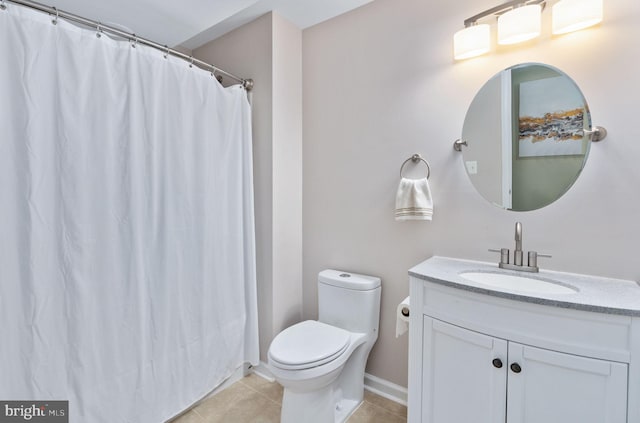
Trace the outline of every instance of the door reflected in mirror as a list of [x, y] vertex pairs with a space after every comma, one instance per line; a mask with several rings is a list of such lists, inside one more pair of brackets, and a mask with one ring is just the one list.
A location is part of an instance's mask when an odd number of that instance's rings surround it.
[[530, 211], [549, 205], [566, 193], [576, 180], [585, 165], [591, 143], [584, 130], [592, 127], [588, 106], [585, 99], [575, 82], [560, 70], [544, 64], [530, 63], [517, 65], [502, 71], [487, 81], [474, 98], [467, 112], [463, 125], [462, 138], [468, 144], [462, 149], [465, 168], [473, 185], [484, 198], [500, 208], [517, 211]]

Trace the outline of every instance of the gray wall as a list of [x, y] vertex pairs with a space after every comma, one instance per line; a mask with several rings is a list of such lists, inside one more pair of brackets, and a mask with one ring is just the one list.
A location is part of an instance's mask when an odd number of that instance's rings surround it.
[[[520, 46], [500, 49], [482, 57], [462, 62], [452, 60], [452, 36], [469, 16], [496, 5], [489, 1], [428, 2], [423, 0], [378, 0], [360, 9], [303, 31], [304, 142], [303, 237], [303, 317], [317, 317], [316, 272], [328, 267], [382, 276], [383, 287], [380, 337], [372, 353], [367, 372], [406, 387], [407, 377], [407, 336], [395, 339], [395, 307], [409, 292], [407, 269], [433, 254], [495, 262], [499, 258], [486, 250], [491, 247], [512, 247], [515, 221], [524, 222], [524, 247], [554, 255], [540, 263], [543, 268], [640, 280], [637, 240], [640, 236], [640, 167], [636, 161], [640, 154], [640, 127], [636, 122], [640, 67], [640, 25], [640, 2], [633, 0], [605, 1], [605, 21], [600, 26], [564, 36], [550, 37], [547, 7], [542, 38]], [[452, 142], [460, 136], [467, 107], [484, 82], [503, 69], [521, 62], [546, 62], [564, 71], [576, 81], [589, 102], [594, 123], [608, 128], [608, 139], [592, 145], [589, 160], [577, 183], [557, 202], [533, 212], [509, 212], [494, 207], [477, 194], [464, 171], [461, 154], [452, 151]], [[431, 184], [435, 205], [433, 222], [394, 222], [393, 211], [400, 163], [418, 151], [432, 164]]]

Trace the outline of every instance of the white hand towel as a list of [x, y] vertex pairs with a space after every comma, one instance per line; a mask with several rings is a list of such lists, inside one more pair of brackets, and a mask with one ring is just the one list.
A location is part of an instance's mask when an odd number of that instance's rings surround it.
[[429, 184], [427, 178], [419, 179], [412, 179], [402, 178], [399, 185], [396, 197], [396, 202], [395, 219], [399, 221], [412, 220], [432, 220], [433, 210], [433, 201], [431, 195]]

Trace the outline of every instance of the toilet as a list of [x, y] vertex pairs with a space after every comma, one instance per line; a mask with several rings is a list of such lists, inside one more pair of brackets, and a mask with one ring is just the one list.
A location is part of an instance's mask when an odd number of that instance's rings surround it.
[[284, 388], [281, 415], [281, 423], [343, 423], [363, 401], [365, 367], [370, 351], [378, 336], [380, 306], [381, 282], [379, 278], [334, 270], [324, 270], [318, 274], [318, 301], [319, 317], [317, 321], [309, 320], [296, 324], [284, 330], [273, 339], [268, 352], [268, 368], [276, 379]]

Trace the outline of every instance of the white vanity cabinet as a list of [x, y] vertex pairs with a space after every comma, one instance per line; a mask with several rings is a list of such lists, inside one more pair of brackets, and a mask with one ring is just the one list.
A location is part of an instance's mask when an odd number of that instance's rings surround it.
[[496, 338], [465, 329], [424, 316], [422, 418], [423, 422], [524, 423], [528, 422], [553, 423], [577, 422], [581, 423], [626, 422], [627, 378], [627, 364], [583, 357], [529, 346]]
[[[640, 370], [636, 361], [640, 350], [639, 322], [640, 306], [640, 287], [632, 283], [627, 287], [639, 290], [637, 307], [639, 311], [615, 309], [608, 313], [590, 303], [582, 309], [580, 304], [571, 302], [588, 301], [580, 296], [589, 290], [581, 285], [580, 294], [539, 298], [530, 294], [496, 292], [475, 284], [469, 284], [431, 271], [434, 264], [453, 259], [433, 258], [410, 271], [411, 297], [408, 422], [416, 423], [640, 423]], [[473, 263], [476, 269], [485, 270], [478, 262], [460, 261], [458, 265]]]

